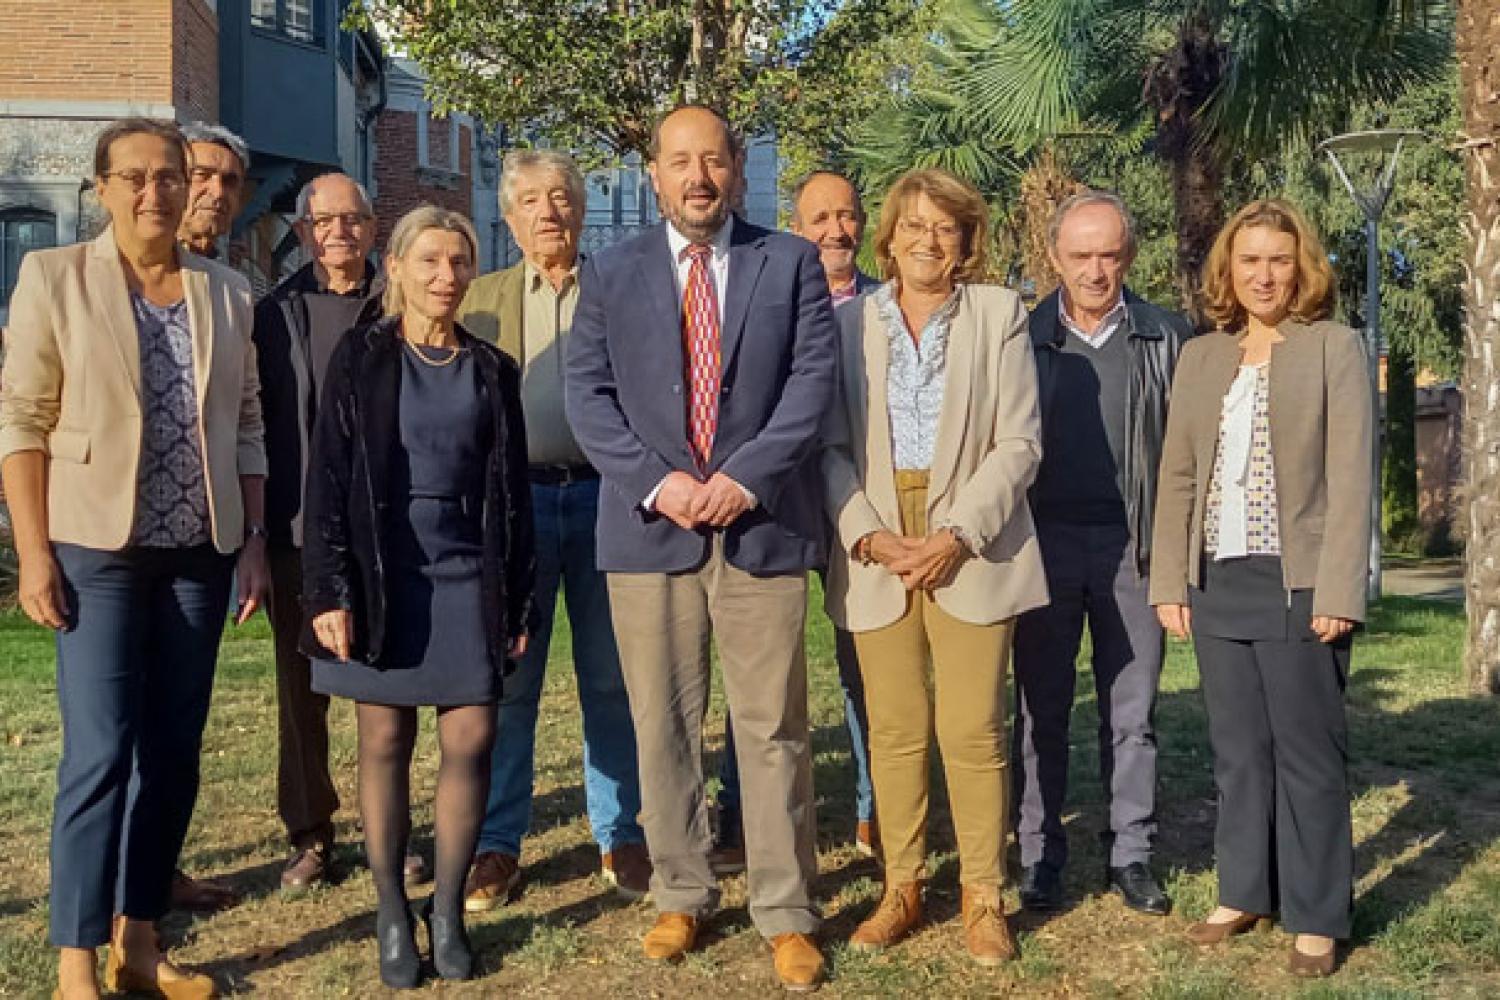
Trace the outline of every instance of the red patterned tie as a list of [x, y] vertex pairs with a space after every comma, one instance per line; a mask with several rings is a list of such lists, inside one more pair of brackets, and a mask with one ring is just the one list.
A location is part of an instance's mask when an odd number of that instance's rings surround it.
[[690, 259], [689, 272], [685, 283], [682, 313], [686, 374], [689, 387], [687, 403], [688, 433], [691, 448], [700, 470], [707, 469], [716, 430], [721, 373], [720, 326], [716, 291], [709, 272], [712, 249], [709, 245], [692, 244], [684, 249], [683, 256]]

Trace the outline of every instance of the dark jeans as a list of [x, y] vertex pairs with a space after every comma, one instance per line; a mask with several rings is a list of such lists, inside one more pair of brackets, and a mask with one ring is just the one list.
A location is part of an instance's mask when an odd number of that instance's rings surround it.
[[1052, 603], [1020, 616], [1013, 648], [1017, 698], [1013, 759], [1017, 828], [1023, 866], [1044, 860], [1060, 869], [1067, 860], [1067, 844], [1063, 821], [1069, 764], [1069, 724], [1075, 696], [1076, 664], [1085, 620], [1089, 626], [1099, 717], [1100, 778], [1109, 802], [1110, 864], [1116, 867], [1149, 860], [1156, 829], [1155, 811], [1157, 746], [1153, 719], [1163, 655], [1163, 631], [1148, 600], [1148, 582], [1137, 570], [1128, 528], [1124, 524], [1093, 526], [1039, 520], [1038, 532]]
[[54, 549], [64, 580], [71, 625], [57, 634], [57, 681], [63, 733], [51, 846], [50, 940], [57, 947], [95, 948], [109, 941], [113, 912], [142, 920], [157, 920], [168, 911], [172, 874], [188, 828], [198, 788], [201, 738], [209, 706], [219, 641], [227, 615], [233, 560], [207, 545], [186, 549], [130, 549], [108, 552], [59, 543]]
[[[858, 821], [871, 821], [874, 815], [873, 788], [870, 772], [869, 757], [868, 717], [865, 709], [863, 683], [851, 633], [835, 628], [836, 663], [844, 699], [845, 719], [851, 746], [851, 756], [855, 772], [856, 816]], [[725, 729], [725, 751], [720, 764], [719, 775], [721, 786], [716, 800], [721, 812], [741, 816], [741, 790], [732, 722], [726, 712]]]
[[333, 817], [340, 803], [329, 772], [328, 695], [313, 691], [310, 662], [297, 647], [303, 623], [300, 549], [278, 545], [268, 551], [272, 588], [267, 610], [273, 629], [277, 680], [278, 734], [277, 802], [279, 814], [293, 848], [331, 847], [334, 835]]
[[534, 782], [535, 735], [558, 595], [564, 595], [572, 639], [572, 656], [583, 723], [584, 790], [592, 834], [603, 853], [624, 845], [645, 843], [638, 817], [641, 804], [634, 728], [614, 634], [605, 574], [597, 570], [595, 536], [600, 480], [594, 479], [558, 485], [532, 484], [531, 491], [536, 539], [537, 566], [535, 592], [541, 623], [514, 671], [503, 680], [493, 752], [489, 796], [478, 849], [520, 856], [522, 839], [529, 832]]

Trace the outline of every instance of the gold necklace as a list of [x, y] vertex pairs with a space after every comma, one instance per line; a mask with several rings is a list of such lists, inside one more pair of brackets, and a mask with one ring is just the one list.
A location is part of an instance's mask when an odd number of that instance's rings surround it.
[[403, 340], [418, 360], [430, 367], [444, 367], [450, 365], [456, 361], [462, 352], [462, 348], [456, 345], [449, 349], [451, 354], [441, 360], [433, 360], [427, 357], [420, 348], [411, 341], [403, 337]]

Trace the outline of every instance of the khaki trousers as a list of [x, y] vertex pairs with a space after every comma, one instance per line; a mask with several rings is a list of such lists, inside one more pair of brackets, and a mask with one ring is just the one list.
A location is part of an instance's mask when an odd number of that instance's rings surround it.
[[[988, 625], [971, 624], [950, 616], [926, 593], [909, 594], [906, 615], [887, 627], [854, 634], [870, 725], [871, 768], [887, 883], [894, 885], [925, 878], [930, 749], [934, 728], [941, 751], [960, 856], [961, 882], [973, 885], [999, 886], [1004, 883], [1003, 850], [1009, 808], [1005, 724], [1005, 675], [1015, 620]], [[926, 535], [926, 472], [896, 472], [904, 535], [917, 538]]]
[[710, 556], [699, 570], [675, 574], [609, 573], [608, 579], [612, 616], [636, 734], [642, 800], [641, 820], [654, 868], [650, 889], [658, 910], [707, 917], [718, 904], [719, 890], [708, 860], [711, 841], [703, 787], [702, 727], [709, 698], [711, 638], [716, 644], [738, 755], [751, 918], [762, 936], [815, 932], [820, 921], [810, 891], [816, 871], [815, 834], [804, 639], [807, 598], [806, 574], [754, 577], [725, 561], [721, 534], [715, 536]]

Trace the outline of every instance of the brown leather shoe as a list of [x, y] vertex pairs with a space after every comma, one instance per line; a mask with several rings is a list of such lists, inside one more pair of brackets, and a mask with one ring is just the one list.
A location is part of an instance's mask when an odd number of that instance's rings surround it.
[[824, 959], [815, 941], [810, 935], [799, 933], [788, 933], [773, 937], [770, 942], [773, 952], [773, 965], [780, 984], [789, 992], [810, 992], [816, 989], [823, 979], [825, 966]]
[[972, 886], [964, 885], [962, 897], [962, 914], [966, 947], [970, 956], [978, 965], [994, 967], [1017, 958], [1018, 949], [1005, 917], [1003, 901], [998, 886]]
[[653, 869], [646, 846], [639, 843], [619, 844], [614, 851], [602, 853], [600, 874], [614, 887], [619, 895], [632, 901], [642, 900], [648, 893]]
[[174, 874], [171, 886], [170, 906], [175, 909], [199, 913], [217, 912], [237, 905], [241, 900], [240, 895], [233, 889], [213, 879], [195, 879], [178, 869]]
[[465, 886], [465, 911], [470, 912], [486, 912], [508, 903], [514, 895], [521, 881], [521, 874], [518, 857], [498, 852], [481, 852], [476, 856]]
[[1214, 922], [1202, 921], [1192, 924], [1185, 933], [1186, 940], [1201, 947], [1220, 944], [1232, 937], [1245, 933], [1251, 930], [1262, 931], [1269, 930], [1272, 924], [1271, 918], [1263, 915], [1244, 913], [1230, 921], [1224, 922]]
[[851, 948], [862, 951], [880, 951], [896, 943], [910, 933], [922, 920], [922, 882], [915, 881], [892, 886], [888, 884], [878, 907], [856, 930], [848, 942]]
[[322, 844], [296, 850], [281, 874], [280, 881], [282, 893], [291, 894], [305, 892], [313, 887], [327, 882], [329, 874], [329, 852], [327, 847]]
[[862, 820], [857, 823], [854, 845], [857, 853], [864, 857], [872, 858], [877, 857], [879, 849], [879, 837], [877, 823], [873, 820]]
[[674, 963], [680, 961], [694, 947], [699, 923], [697, 918], [685, 913], [661, 912], [655, 924], [642, 939], [643, 951], [647, 959], [658, 962]]
[[1288, 969], [1293, 975], [1303, 978], [1326, 978], [1334, 973], [1337, 963], [1337, 942], [1325, 954], [1315, 955], [1303, 952], [1293, 943]]

